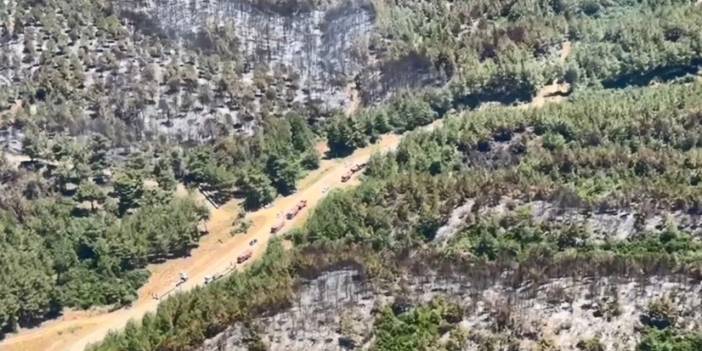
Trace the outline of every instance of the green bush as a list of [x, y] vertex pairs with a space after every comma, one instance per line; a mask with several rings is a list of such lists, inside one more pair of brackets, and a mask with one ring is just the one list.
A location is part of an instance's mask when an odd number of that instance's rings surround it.
[[664, 330], [650, 329], [638, 345], [637, 347], [637, 351], [694, 351], [702, 349], [702, 335], [669, 329]]

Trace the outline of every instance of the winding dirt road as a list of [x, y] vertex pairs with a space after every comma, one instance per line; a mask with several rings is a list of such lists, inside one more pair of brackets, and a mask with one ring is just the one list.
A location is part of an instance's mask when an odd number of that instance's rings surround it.
[[[0, 351], [83, 351], [87, 345], [98, 342], [104, 338], [110, 330], [121, 330], [130, 319], [138, 320], [147, 312], [155, 311], [159, 301], [154, 299], [154, 295], [164, 297], [178, 291], [186, 291], [203, 284], [205, 277], [227, 273], [246, 265], [234, 265], [237, 256], [250, 248], [249, 242], [255, 238], [258, 242], [253, 249], [255, 253], [249, 263], [262, 255], [270, 238], [270, 228], [278, 223], [287, 211], [301, 200], [307, 200], [308, 206], [292, 220], [286, 222], [283, 232], [302, 223], [310, 212], [324, 197], [329, 190], [351, 186], [358, 183], [358, 173], [348, 182], [342, 183], [341, 178], [353, 164], [366, 162], [373, 153], [392, 151], [400, 144], [401, 135], [383, 135], [377, 143], [357, 150], [347, 158], [321, 161], [320, 168], [307, 175], [299, 184], [299, 191], [289, 196], [279, 198], [268, 208], [249, 213], [245, 216], [252, 224], [247, 233], [238, 235], [229, 234], [241, 206], [234, 200], [216, 209], [212, 209], [207, 226], [209, 233], [201, 239], [199, 245], [189, 257], [170, 260], [164, 263], [151, 265], [146, 268], [152, 273], [149, 280], [139, 291], [137, 300], [132, 306], [114, 311], [97, 310], [85, 311], [67, 311], [60, 317], [34, 328], [21, 330], [0, 341]], [[562, 97], [553, 93], [568, 91], [569, 87], [555, 83], [544, 87], [530, 104], [525, 104], [520, 107], [541, 107], [547, 102], [559, 102]], [[190, 280], [175, 288], [180, 272], [186, 272]], [[429, 130], [441, 125], [442, 119], [421, 129]], [[571, 49], [568, 42], [564, 47], [563, 61]], [[319, 145], [318, 150], [323, 151], [325, 146]]]
[[[279, 222], [287, 211], [303, 199], [308, 201], [308, 206], [291, 221], [287, 221], [283, 231], [301, 223], [307, 216], [310, 208], [314, 208], [324, 197], [326, 190], [350, 186], [357, 183], [358, 173], [350, 182], [342, 183], [341, 178], [353, 164], [366, 162], [374, 152], [393, 150], [399, 143], [401, 135], [386, 135], [377, 143], [362, 149], [343, 159], [322, 160], [319, 169], [312, 172], [300, 181], [300, 190], [290, 196], [278, 198], [269, 208], [248, 213], [246, 217], [253, 223], [246, 234], [230, 235], [232, 225], [239, 211], [239, 204], [234, 200], [212, 211], [207, 226], [210, 235], [205, 235], [189, 257], [170, 260], [164, 263], [148, 266], [151, 276], [146, 285], [139, 290], [138, 300], [130, 307], [112, 311], [67, 311], [58, 319], [46, 322], [39, 327], [22, 330], [0, 342], [0, 349], [4, 351], [82, 351], [88, 344], [100, 341], [109, 331], [122, 329], [130, 319], [139, 319], [147, 312], [156, 310], [159, 301], [153, 298], [154, 294], [164, 297], [177, 291], [186, 291], [204, 283], [204, 277], [229, 272], [242, 266], [233, 265], [238, 255], [250, 248], [249, 241], [258, 239], [251, 262], [263, 253], [270, 237], [270, 228]], [[190, 278], [187, 282], [175, 288], [180, 272], [186, 272]]]

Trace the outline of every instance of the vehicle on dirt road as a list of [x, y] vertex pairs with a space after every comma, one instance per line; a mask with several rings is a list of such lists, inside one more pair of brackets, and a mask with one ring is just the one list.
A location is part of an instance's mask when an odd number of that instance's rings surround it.
[[285, 223], [282, 219], [281, 221], [272, 227], [271, 226], [270, 232], [271, 234], [275, 234], [279, 232], [283, 227]]
[[351, 168], [351, 172], [355, 173], [361, 170], [366, 167], [367, 163], [358, 163]]
[[245, 262], [251, 258], [253, 254], [254, 253], [250, 250], [248, 250], [246, 251], [237, 257], [237, 264], [240, 264]]
[[289, 220], [293, 218], [303, 209], [307, 206], [307, 202], [306, 200], [302, 200], [296, 204], [294, 208], [289, 211], [286, 215], [287, 219]]
[[353, 172], [349, 171], [341, 177], [341, 181], [344, 183], [350, 180], [353, 174]]
[[179, 279], [177, 283], [176, 282], [176, 287], [177, 287], [183, 284], [189, 280], [188, 276], [186, 272], [180, 272], [179, 277]]

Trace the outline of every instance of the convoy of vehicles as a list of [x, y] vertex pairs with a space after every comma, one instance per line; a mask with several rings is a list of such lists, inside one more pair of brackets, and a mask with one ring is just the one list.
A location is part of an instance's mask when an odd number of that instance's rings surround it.
[[[287, 220], [291, 220], [297, 216], [300, 212], [302, 210], [307, 207], [307, 200], [301, 200], [291, 209], [287, 212], [285, 216]], [[366, 166], [366, 162], [353, 165], [348, 172], [342, 176], [342, 182], [347, 182], [356, 173], [362, 170]], [[237, 264], [241, 264], [249, 260], [253, 255], [253, 250], [248, 250], [238, 256], [236, 260]], [[285, 224], [285, 219], [282, 219], [270, 229], [270, 234], [275, 234], [281, 231]], [[183, 272], [180, 276], [180, 284], [184, 283], [188, 279], [187, 274]], [[205, 285], [217, 279], [215, 277], [205, 276]], [[249, 242], [249, 246], [253, 247], [257, 244], [258, 240], [254, 239]]]
[[[273, 234], [279, 233], [285, 225], [286, 219], [291, 220], [297, 216], [308, 204], [307, 200], [300, 200], [297, 204], [286, 213], [284, 218], [270, 228], [270, 233]], [[347, 173], [342, 176], [342, 182], [347, 182], [356, 173], [362, 170], [366, 165], [366, 163], [359, 163], [351, 167]], [[249, 249], [237, 256], [236, 261], [237, 264], [241, 264], [246, 262], [251, 259], [253, 255], [253, 249]], [[189, 279], [187, 272], [180, 272], [176, 287], [178, 287], [186, 283]], [[208, 275], [204, 277], [204, 284], [207, 285], [222, 277], [224, 274], [217, 274], [212, 276]], [[258, 243], [258, 239], [254, 239], [249, 242], [249, 246], [253, 247]], [[157, 300], [161, 297], [157, 294], [152, 292], [152, 297]], [[325, 193], [329, 191], [329, 187], [325, 187], [321, 193]], [[202, 234], [206, 234], [206, 229], [201, 229]], [[270, 209], [270, 204], [265, 207]], [[280, 218], [281, 213], [277, 214]]]
[[[307, 207], [307, 200], [301, 200], [291, 209], [285, 214], [286, 220], [291, 220], [297, 216], [300, 212], [302, 210]], [[366, 165], [366, 163], [359, 163], [350, 168], [348, 172], [342, 176], [342, 182], [347, 182], [356, 173], [362, 170]], [[253, 255], [253, 250], [247, 250], [239, 255], [236, 260], [237, 264], [241, 264], [249, 260]], [[270, 229], [270, 233], [273, 234], [279, 233], [285, 225], [285, 219], [282, 219]], [[187, 273], [181, 273], [180, 278], [180, 284], [188, 280]], [[216, 279], [215, 277], [206, 276], [204, 279], [206, 285]], [[254, 239], [249, 242], [249, 246], [253, 247], [257, 244], [258, 240]]]

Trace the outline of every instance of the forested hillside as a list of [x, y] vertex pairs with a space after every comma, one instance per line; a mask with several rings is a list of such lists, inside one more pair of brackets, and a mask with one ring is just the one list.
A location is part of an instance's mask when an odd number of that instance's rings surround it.
[[148, 263], [186, 254], [196, 245], [202, 233], [198, 223], [207, 218], [207, 211], [188, 197], [174, 197], [175, 181], [172, 174], [159, 179], [156, 188], [143, 181], [151, 172], [143, 168], [119, 169], [111, 186], [97, 183], [90, 167], [69, 169], [71, 164], [62, 163], [57, 167], [40, 168], [51, 175], [48, 180], [37, 174], [3, 168], [3, 206], [0, 223], [2, 229], [0, 257], [2, 257], [0, 325], [5, 332], [21, 325], [30, 326], [43, 319], [58, 314], [64, 306], [86, 308], [95, 305], [124, 305], [136, 298], [136, 290], [149, 277], [144, 268]]
[[[402, 250], [433, 250], [454, 262], [519, 262], [523, 265], [560, 263], [559, 272], [578, 268], [568, 266], [583, 259], [592, 267], [602, 265], [596, 276], [606, 276], [620, 270], [640, 270], [654, 276], [663, 267], [692, 276], [695, 283], [699, 278], [701, 240], [698, 167], [700, 114], [702, 110], [702, 85], [695, 83], [620, 92], [605, 91], [577, 93], [570, 102], [529, 110], [494, 108], [449, 119], [436, 131], [407, 136], [395, 153], [377, 157], [370, 162], [365, 183], [353, 191], [332, 194], [317, 209], [304, 228], [292, 235], [298, 244], [333, 242], [369, 246], [380, 252]], [[674, 337], [674, 321], [663, 325], [649, 324], [666, 332], [653, 331], [640, 342], [639, 350], [692, 350], [700, 345], [699, 335]], [[389, 327], [380, 314], [377, 349], [395, 349], [385, 343], [402, 341], [400, 334], [388, 339], [384, 333], [402, 333]], [[412, 336], [408, 342], [420, 344], [432, 342], [424, 336], [443, 323], [437, 319]], [[509, 337], [519, 339], [518, 331], [508, 332]], [[579, 274], [590, 275], [583, 266]]]
[[312, 148], [313, 136], [302, 118], [292, 116], [266, 129], [266, 133], [244, 140], [234, 139], [217, 145], [214, 152], [197, 148], [186, 151], [160, 150], [133, 154], [117, 164], [107, 156], [109, 141], [96, 135], [85, 146], [65, 139], [54, 141], [28, 136], [23, 145], [31, 158], [19, 167], [7, 162], [2, 165], [2, 248], [3, 265], [0, 321], [5, 331], [20, 325], [28, 326], [60, 312], [63, 306], [85, 308], [96, 305], [126, 305], [136, 297], [135, 292], [149, 276], [143, 269], [147, 263], [187, 255], [198, 242], [209, 212], [186, 195], [175, 193], [179, 181], [192, 185], [200, 184], [201, 191], [212, 194], [214, 201], [230, 198], [238, 188], [246, 208], [257, 208], [271, 201], [279, 194], [295, 192], [296, 182], [305, 169], [317, 168], [318, 156]]
[[[379, 1], [379, 27], [384, 37], [390, 39], [385, 55], [389, 57], [401, 57], [411, 52], [426, 56], [453, 77], [449, 85], [455, 98], [464, 104], [473, 105], [486, 100], [510, 103], [516, 100], [528, 100], [539, 88], [558, 79], [577, 85], [604, 85], [610, 87], [621, 87], [631, 84], [646, 84], [652, 80], [673, 78], [684, 74], [701, 63], [700, 11], [693, 1], [647, 1], [547, 0], [503, 1], [478, 1], [440, 2], [404, 1], [395, 4]], [[560, 46], [567, 41], [578, 42], [564, 66], [552, 58], [558, 55]]]
[[[637, 276], [649, 277], [661, 274], [681, 274], [695, 281], [699, 278], [699, 218], [696, 166], [699, 117], [702, 110], [702, 87], [697, 83], [614, 92], [610, 91], [588, 92], [574, 96], [570, 102], [535, 109], [493, 108], [449, 118], [441, 128], [408, 136], [396, 152], [371, 160], [364, 183], [355, 190], [332, 193], [316, 210], [305, 226], [291, 235], [301, 249], [290, 255], [305, 263], [314, 252], [330, 252], [315, 261], [313, 271], [354, 261], [365, 267], [372, 276], [391, 280], [393, 264], [388, 262], [395, 253], [406, 260], [409, 251], [413, 260], [428, 260], [440, 266], [445, 262], [513, 273], [522, 281], [562, 276], [589, 277]], [[181, 350], [200, 343], [234, 320], [253, 318], [265, 302], [241, 305], [240, 294], [266, 295], [264, 291], [279, 291], [269, 308], [276, 310], [292, 300], [290, 288], [269, 290], [261, 279], [301, 279], [311, 273], [304, 263], [271, 269], [271, 262], [286, 262], [276, 252], [257, 268], [210, 289], [180, 297], [202, 301], [201, 307], [174, 301], [171, 305], [177, 312], [165, 307], [141, 326], [110, 338], [95, 350], [113, 350], [132, 341], [155, 350]], [[447, 331], [442, 312], [432, 312], [431, 307], [419, 307], [415, 312], [394, 316], [387, 310], [378, 313], [374, 349], [395, 349], [393, 345], [437, 345], [438, 330]], [[645, 322], [639, 350], [662, 350], [672, 347], [695, 349], [700, 336], [675, 329], [681, 323], [695, 323], [680, 315], [678, 322]], [[199, 316], [208, 304], [205, 295], [232, 298], [238, 312], [225, 315], [222, 323], [208, 317], [205, 326], [182, 320], [183, 315]], [[177, 314], [183, 324], [167, 330], [158, 329], [156, 321]], [[516, 342], [522, 340], [515, 330], [504, 329], [498, 334]], [[247, 286], [252, 290], [231, 295], [225, 285]], [[463, 205], [470, 204], [456, 222], [449, 219]], [[460, 349], [461, 342], [476, 341], [465, 336], [450, 339]], [[618, 232], [629, 216], [634, 220], [627, 231]], [[583, 345], [598, 345], [598, 340], [583, 340]], [[258, 271], [269, 266], [265, 274]]]
[[[262, 263], [223, 282], [166, 300], [157, 313], [109, 338], [94, 350], [187, 350], [232, 324], [286, 307], [304, 275], [350, 261], [384, 279], [393, 273], [377, 267], [421, 253], [441, 262], [520, 271], [543, 265], [562, 275], [640, 275], [647, 277], [673, 272], [698, 280], [702, 226], [700, 196], [702, 89], [697, 77], [702, 60], [702, 7], [693, 0], [637, 1], [622, 0], [302, 1], [163, 2], [157, 1], [13, 0], [0, 3], [0, 140], [5, 158], [0, 156], [0, 334], [59, 315], [64, 307], [127, 306], [148, 277], [145, 265], [188, 255], [203, 234], [208, 211], [178, 189], [197, 189], [216, 205], [237, 197], [245, 210], [257, 209], [297, 190], [299, 178], [319, 167], [320, 157], [342, 157], [388, 133], [408, 132], [442, 119], [438, 129], [409, 134], [394, 153], [373, 156], [358, 189], [330, 193], [304, 226], [288, 234], [297, 247], [288, 254], [276, 243]], [[382, 308], [374, 325], [374, 349], [437, 349], [440, 336], [457, 327], [450, 306], [437, 302], [418, 306], [402, 316]], [[699, 325], [680, 323], [633, 333], [642, 350], [661, 350], [676, 344], [696, 349]], [[529, 102], [550, 84], [557, 84], [565, 102], [527, 109], [510, 106]], [[188, 16], [192, 35], [175, 36], [163, 12]], [[338, 41], [337, 32], [347, 32], [351, 44], [321, 52], [319, 47]], [[267, 34], [266, 15], [280, 28], [296, 28], [283, 36]], [[327, 143], [329, 154], [319, 155], [317, 143]], [[328, 264], [312, 269], [317, 254]], [[294, 50], [276, 47], [276, 43], [300, 45]], [[262, 27], [248, 29], [242, 18]], [[504, 337], [521, 340], [507, 329]]]
[[[424, 72], [419, 57], [426, 58], [449, 79], [444, 89], [430, 91], [420, 99], [400, 94], [381, 107], [369, 107], [353, 119], [334, 119], [329, 124], [327, 135], [332, 150], [348, 150], [364, 144], [386, 130], [404, 131], [429, 122], [453, 108], [471, 108], [490, 102], [509, 104], [529, 101], [545, 86], [557, 81], [567, 88], [552, 93], [567, 95], [572, 91], [602, 88], [621, 88], [665, 82], [689, 80], [699, 69], [702, 57], [702, 9], [691, 1], [646, 1], [634, 4], [628, 1], [564, 1], [507, 1], [421, 2], [408, 1], [392, 4], [381, 1], [377, 3], [379, 33], [383, 38], [376, 53], [381, 62], [394, 62], [401, 68], [392, 72], [403, 77], [402, 68]], [[407, 67], [401, 61], [410, 59], [415, 64]]]
[[[430, 133], [415, 133], [405, 138], [395, 154], [373, 157], [366, 172], [368, 179], [357, 191], [332, 194], [318, 210], [297, 239], [307, 241], [346, 239], [353, 242], [376, 240], [379, 247], [395, 247], [434, 239], [433, 235], [454, 209], [470, 200], [474, 203], [469, 212], [479, 213], [485, 208], [518, 213], [526, 206], [537, 204], [605, 213], [623, 210], [641, 212], [636, 221], [645, 220], [648, 215], [660, 212], [681, 218], [698, 214], [698, 129], [702, 97], [701, 84], [695, 83], [621, 92], [603, 91], [578, 94], [568, 103], [549, 105], [541, 109], [526, 110], [494, 108], [447, 119], [442, 127]], [[687, 219], [683, 224], [695, 230], [697, 223]]]

